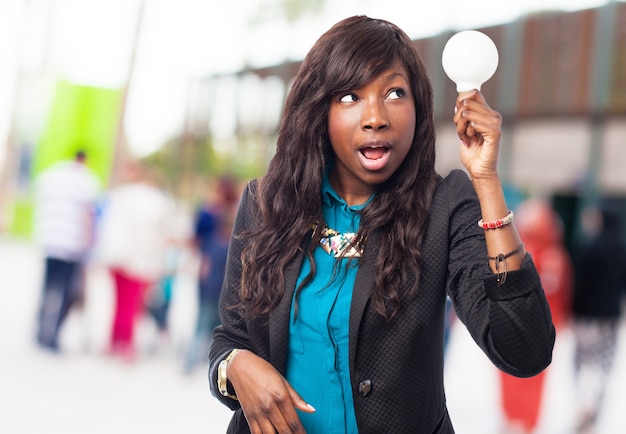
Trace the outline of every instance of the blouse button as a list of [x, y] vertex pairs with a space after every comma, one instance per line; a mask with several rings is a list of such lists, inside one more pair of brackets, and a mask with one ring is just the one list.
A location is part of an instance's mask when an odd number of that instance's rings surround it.
[[372, 387], [372, 383], [371, 380], [365, 380], [359, 383], [359, 394], [362, 396], [367, 396], [370, 392]]

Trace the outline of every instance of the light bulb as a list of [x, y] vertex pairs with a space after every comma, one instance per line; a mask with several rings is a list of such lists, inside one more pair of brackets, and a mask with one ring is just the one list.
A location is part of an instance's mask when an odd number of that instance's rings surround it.
[[442, 63], [444, 70], [448, 76], [457, 86], [457, 93], [474, 89], [481, 90], [481, 85], [492, 77], [497, 68], [499, 60], [498, 51], [496, 45], [488, 36], [481, 32], [473, 30], [466, 30], [455, 34], [450, 38], [443, 49], [442, 58]]

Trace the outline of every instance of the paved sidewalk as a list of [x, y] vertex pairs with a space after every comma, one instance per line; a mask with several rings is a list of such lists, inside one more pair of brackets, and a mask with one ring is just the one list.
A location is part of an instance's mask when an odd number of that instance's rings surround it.
[[104, 352], [111, 308], [110, 288], [104, 275], [98, 270], [92, 273], [87, 302], [82, 313], [72, 313], [65, 326], [61, 342], [66, 351], [58, 356], [38, 349], [33, 343], [34, 320], [38, 301], [41, 266], [37, 250], [27, 243], [0, 240], [0, 386], [0, 434], [87, 434], [132, 433], [137, 434], [224, 433], [231, 413], [211, 396], [206, 378], [206, 366], [200, 366], [190, 375], [183, 374], [183, 336], [189, 338], [195, 319], [195, 308], [193, 304], [193, 284], [190, 280], [180, 292], [178, 305], [173, 308], [174, 347], [151, 353], [150, 348], [156, 335], [150, 324], [144, 323], [138, 331], [143, 351], [134, 364], [107, 357]]
[[[153, 327], [149, 322], [142, 322], [139, 331], [141, 355], [133, 364], [107, 357], [104, 352], [111, 312], [111, 289], [105, 273], [99, 269], [91, 270], [86, 303], [82, 311], [71, 314], [64, 328], [62, 343], [66, 351], [60, 356], [40, 351], [33, 344], [33, 330], [41, 277], [41, 262], [37, 251], [30, 243], [0, 239], [0, 434], [86, 434], [131, 433], [135, 434], [224, 433], [231, 412], [215, 400], [208, 390], [205, 365], [189, 375], [182, 374], [183, 354], [195, 321], [194, 286], [192, 273], [180, 277], [172, 310], [172, 341], [169, 347], [159, 347]], [[446, 385], [450, 413], [458, 434], [501, 434], [496, 371], [458, 323], [452, 333], [446, 368]], [[550, 369], [539, 434], [572, 434], [571, 333], [565, 331], [559, 337]], [[626, 388], [626, 328], [621, 337], [615, 370], [598, 434], [621, 434], [626, 432], [623, 426], [622, 405]]]

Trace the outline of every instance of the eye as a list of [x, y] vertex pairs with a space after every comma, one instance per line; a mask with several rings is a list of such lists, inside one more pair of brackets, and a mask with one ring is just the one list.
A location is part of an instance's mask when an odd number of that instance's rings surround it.
[[349, 93], [347, 94], [346, 94], [339, 96], [339, 101], [345, 103], [349, 103], [358, 101], [358, 98], [355, 94]]
[[406, 94], [407, 93], [403, 90], [405, 89], [398, 88], [390, 91], [387, 96], [387, 99], [393, 100], [403, 98]]

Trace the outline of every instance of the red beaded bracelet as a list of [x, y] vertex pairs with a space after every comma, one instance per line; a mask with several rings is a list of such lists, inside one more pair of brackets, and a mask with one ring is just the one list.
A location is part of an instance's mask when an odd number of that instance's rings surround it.
[[513, 221], [514, 216], [513, 211], [509, 211], [506, 217], [501, 219], [489, 222], [483, 222], [483, 218], [478, 221], [478, 226], [486, 230], [489, 229], [495, 229], [500, 228], [509, 224]]

